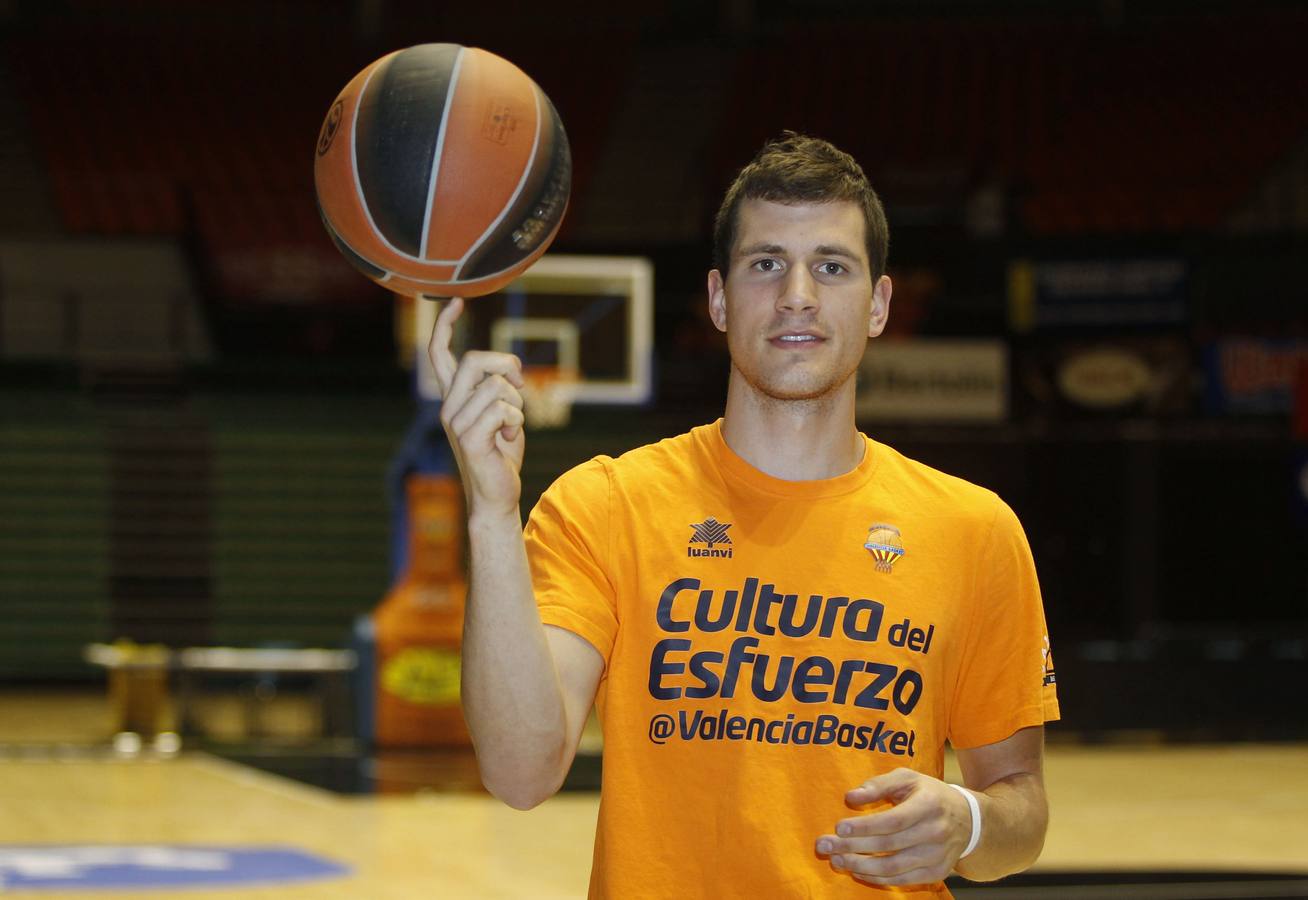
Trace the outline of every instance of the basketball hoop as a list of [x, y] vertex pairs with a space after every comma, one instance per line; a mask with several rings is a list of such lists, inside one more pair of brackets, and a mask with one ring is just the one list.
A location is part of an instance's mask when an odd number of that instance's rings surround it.
[[566, 427], [570, 420], [571, 409], [579, 388], [576, 371], [554, 366], [526, 366], [523, 370], [525, 384], [520, 390], [523, 401], [527, 428], [542, 430]]

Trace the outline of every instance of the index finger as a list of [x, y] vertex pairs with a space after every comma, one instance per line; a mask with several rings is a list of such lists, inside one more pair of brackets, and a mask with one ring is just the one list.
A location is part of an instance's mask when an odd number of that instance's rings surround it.
[[909, 796], [902, 802], [860, 815], [848, 817], [839, 821], [836, 828], [837, 834], [843, 837], [856, 836], [879, 836], [897, 834], [915, 826], [923, 820], [929, 811], [921, 793], [916, 793]]
[[846, 818], [838, 821], [836, 827], [836, 834], [840, 837], [867, 837], [893, 835], [901, 832], [916, 824], [917, 819], [912, 808], [906, 809], [901, 805], [884, 810]]
[[450, 349], [454, 324], [463, 311], [464, 301], [462, 297], [455, 297], [447, 301], [437, 316], [428, 348], [430, 358], [442, 396], [447, 393], [457, 368], [457, 361]]
[[921, 778], [921, 774], [903, 767], [899, 767], [891, 771], [870, 778], [861, 785], [846, 793], [846, 804], [853, 806], [865, 805], [879, 801], [894, 803], [902, 802]]

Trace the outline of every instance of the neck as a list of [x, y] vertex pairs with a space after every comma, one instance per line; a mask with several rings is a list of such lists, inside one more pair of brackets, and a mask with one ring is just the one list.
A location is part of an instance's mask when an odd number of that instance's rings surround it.
[[753, 467], [772, 477], [796, 481], [818, 480], [836, 477], [852, 471], [862, 460], [867, 445], [855, 426], [853, 377], [836, 392], [807, 400], [781, 400], [761, 394], [746, 384], [742, 376], [733, 370], [730, 382], [722, 429], [728, 447]]

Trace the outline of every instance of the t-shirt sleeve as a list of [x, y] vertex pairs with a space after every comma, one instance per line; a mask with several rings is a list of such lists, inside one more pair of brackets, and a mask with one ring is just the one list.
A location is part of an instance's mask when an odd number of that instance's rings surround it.
[[1030, 548], [1020, 523], [1009, 506], [996, 498], [997, 508], [978, 556], [969, 627], [951, 708], [949, 738], [954, 747], [969, 748], [1001, 741], [1023, 728], [1059, 719], [1053, 663], [1039, 585]]
[[604, 659], [606, 670], [618, 628], [616, 593], [609, 574], [611, 532], [609, 475], [603, 458], [596, 458], [565, 473], [543, 494], [530, 515], [524, 532], [535, 597], [543, 623], [568, 629], [594, 646]]

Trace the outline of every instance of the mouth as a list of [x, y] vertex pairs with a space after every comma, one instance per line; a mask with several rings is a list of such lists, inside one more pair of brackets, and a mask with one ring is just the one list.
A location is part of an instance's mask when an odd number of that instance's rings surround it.
[[779, 348], [796, 350], [811, 349], [825, 342], [825, 338], [815, 332], [807, 331], [799, 331], [795, 332], [783, 332], [773, 336], [768, 340], [772, 345]]

